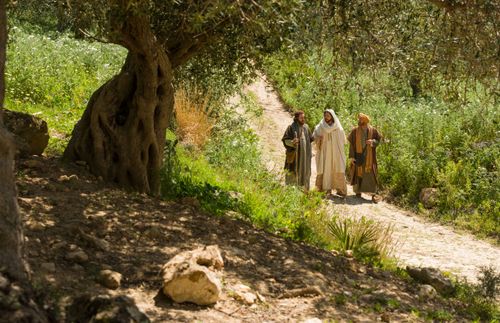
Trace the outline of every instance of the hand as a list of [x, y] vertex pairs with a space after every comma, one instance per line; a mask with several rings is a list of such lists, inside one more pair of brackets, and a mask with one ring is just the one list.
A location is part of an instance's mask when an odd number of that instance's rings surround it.
[[366, 145], [370, 146], [370, 148], [373, 144], [374, 140], [372, 139], [368, 139], [370, 140], [366, 140]]
[[353, 158], [349, 158], [350, 165], [351, 164], [355, 164], [355, 159]]
[[296, 147], [299, 143], [299, 139], [298, 138], [294, 138], [292, 141], [292, 142]]

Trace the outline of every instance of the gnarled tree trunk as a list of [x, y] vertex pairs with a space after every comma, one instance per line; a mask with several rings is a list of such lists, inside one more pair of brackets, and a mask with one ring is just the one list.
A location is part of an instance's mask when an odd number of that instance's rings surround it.
[[7, 322], [46, 322], [45, 316], [39, 311], [37, 306], [32, 300], [32, 296], [27, 269], [23, 259], [22, 247], [23, 243], [22, 224], [17, 202], [17, 194], [14, 175], [14, 158], [15, 150], [12, 136], [3, 125], [3, 106], [5, 89], [4, 72], [6, 53], [6, 40], [7, 36], [6, 23], [6, 5], [5, 0], [0, 0], [0, 320]]
[[164, 49], [157, 43], [147, 20], [142, 17], [129, 17], [119, 30], [120, 38], [115, 41], [129, 49], [129, 53], [121, 72], [94, 93], [82, 118], [74, 128], [71, 140], [64, 154], [66, 160], [86, 160], [92, 173], [109, 181], [115, 182], [126, 188], [153, 194], [159, 193], [160, 182], [159, 177], [165, 138], [165, 132], [173, 110], [174, 96], [172, 81], [172, 68]]

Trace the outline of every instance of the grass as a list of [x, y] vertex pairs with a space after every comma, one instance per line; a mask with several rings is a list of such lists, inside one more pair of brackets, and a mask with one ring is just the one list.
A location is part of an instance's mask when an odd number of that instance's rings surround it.
[[390, 251], [393, 246], [392, 233], [393, 229], [392, 226], [384, 226], [379, 223], [369, 220], [364, 217], [357, 219], [344, 218], [339, 216], [336, 216], [328, 222], [328, 228], [332, 238], [332, 242], [335, 248], [345, 254], [349, 250], [353, 252], [355, 257], [361, 260], [364, 260], [370, 263], [374, 263], [379, 262], [390, 257]]
[[7, 53], [6, 74], [6, 97], [5, 108], [33, 114], [47, 121], [50, 135], [49, 145], [46, 151], [51, 154], [61, 154], [68, 141], [73, 127], [81, 116], [89, 99], [94, 91], [119, 71], [125, 58], [125, 50], [118, 46], [74, 40], [67, 35], [57, 35], [57, 37], [50, 37], [16, 24], [9, 29], [9, 40]]
[[500, 119], [498, 97], [480, 85], [470, 86], [466, 97], [451, 99], [445, 95], [448, 85], [443, 79], [436, 91], [426, 88], [425, 96], [416, 99], [411, 97], [409, 88], [404, 82], [391, 76], [388, 70], [363, 70], [354, 75], [347, 67], [339, 65], [329, 53], [313, 49], [295, 57], [285, 54], [277, 54], [268, 59], [265, 72], [274, 83], [282, 98], [289, 107], [303, 109], [311, 126], [320, 119], [323, 110], [329, 107], [335, 110], [347, 132], [355, 125], [357, 112], [364, 112], [371, 116], [373, 125], [381, 131], [385, 139], [378, 149], [379, 178], [386, 195], [401, 205], [412, 208], [418, 212], [419, 194], [422, 188], [434, 187], [438, 189], [437, 205], [431, 210], [424, 210], [436, 220], [454, 224], [467, 229], [483, 237], [491, 237], [500, 243], [500, 179], [500, 142], [498, 138], [498, 126]]
[[[202, 96], [199, 98], [193, 98], [193, 96], [188, 95], [188, 89], [182, 86], [177, 89], [175, 96], [175, 102], [176, 132], [178, 137], [184, 144], [193, 145], [198, 149], [203, 148], [210, 137], [211, 130], [216, 122], [217, 120], [210, 116], [210, 111], [208, 110], [209, 96]], [[189, 93], [199, 93], [196, 89], [192, 89]]]

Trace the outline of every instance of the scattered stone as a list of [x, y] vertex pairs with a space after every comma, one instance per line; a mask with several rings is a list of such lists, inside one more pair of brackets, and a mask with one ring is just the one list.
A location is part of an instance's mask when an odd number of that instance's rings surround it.
[[389, 313], [386, 312], [384, 313], [380, 316], [381, 321], [384, 322], [391, 322], [391, 318]]
[[42, 223], [35, 221], [31, 221], [27, 224], [27, 228], [32, 231], [41, 231], [45, 230], [45, 225]]
[[166, 236], [164, 231], [158, 226], [150, 226], [144, 233], [144, 235], [149, 238], [154, 240], [158, 240], [162, 239]]
[[420, 286], [418, 293], [419, 298], [423, 300], [433, 299], [437, 296], [437, 292], [435, 288], [433, 286], [426, 284]]
[[235, 299], [240, 301], [246, 304], [247, 305], [251, 305], [255, 303], [258, 298], [256, 294], [255, 295], [250, 287], [243, 284], [238, 284], [234, 286], [233, 285], [232, 290]]
[[420, 193], [419, 195], [419, 199], [422, 204], [425, 208], [429, 209], [433, 208], [436, 204], [438, 199], [438, 190], [435, 188], [423, 188]]
[[305, 320], [301, 322], [304, 323], [322, 323], [323, 321], [321, 319], [317, 318], [307, 318], [309, 319], [305, 319]]
[[61, 175], [58, 179], [58, 182], [62, 183], [70, 181], [69, 180], [69, 176], [65, 175]]
[[67, 317], [76, 322], [112, 322], [143, 323], [149, 323], [150, 321], [148, 317], [139, 310], [132, 298], [125, 296], [118, 296], [104, 295], [92, 296], [87, 294], [77, 297], [67, 308]]
[[57, 250], [65, 248], [67, 244], [63, 241], [58, 241], [60, 242], [57, 242], [52, 245], [52, 249], [55, 250]]
[[163, 292], [177, 303], [190, 302], [200, 305], [208, 305], [216, 303], [219, 300], [221, 292], [221, 283], [218, 277], [218, 271], [222, 270], [223, 266], [223, 260], [219, 248], [215, 246], [207, 246], [178, 254], [163, 266], [162, 272], [163, 282]]
[[418, 282], [424, 284], [428, 284], [435, 288], [438, 293], [445, 296], [455, 293], [455, 288], [452, 283], [450, 279], [445, 277], [440, 271], [434, 268], [428, 267], [421, 268], [415, 267], [407, 266], [406, 270], [410, 276]]
[[87, 262], [89, 258], [87, 254], [82, 250], [79, 250], [68, 253], [66, 256], [66, 259], [70, 261], [76, 262], [81, 264]]
[[82, 266], [78, 264], [74, 264], [71, 268], [75, 271], [76, 271], [80, 272], [85, 270], [86, 269]]
[[38, 160], [34, 159], [30, 159], [23, 162], [23, 166], [30, 168], [43, 169], [45, 165], [44, 163]]
[[74, 182], [78, 180], [79, 179], [77, 175], [73, 174], [71, 175], [62, 175], [58, 178], [58, 182], [63, 183]]
[[285, 292], [278, 298], [291, 298], [309, 296], [322, 296], [323, 294], [321, 290], [318, 286], [312, 286], [308, 287], [296, 289], [293, 289]]
[[21, 156], [41, 155], [47, 146], [49, 138], [47, 123], [43, 120], [35, 116], [28, 114], [4, 109], [4, 123], [6, 127], [14, 136], [16, 147]]
[[345, 256], [348, 258], [353, 258], [354, 254], [353, 256], [353, 251], [351, 250], [346, 250], [345, 252]]
[[48, 263], [42, 263], [41, 265], [41, 269], [44, 271], [52, 273], [56, 271], [56, 265], [54, 263], [50, 262]]
[[120, 287], [121, 283], [122, 276], [120, 273], [107, 269], [103, 270], [101, 270], [99, 274], [99, 283], [105, 287], [111, 289], [116, 289]]
[[110, 250], [110, 246], [108, 242], [104, 240], [85, 233], [79, 228], [77, 231], [79, 236], [88, 243], [92, 246], [102, 251], [107, 252]]
[[82, 160], [79, 160], [75, 161], [75, 164], [79, 166], [85, 166], [88, 164], [84, 161]]
[[335, 250], [331, 250], [331, 253], [334, 254], [332, 255], [336, 257], [340, 255], [339, 251]]
[[0, 289], [5, 289], [9, 286], [10, 282], [9, 281], [5, 276], [0, 273]]

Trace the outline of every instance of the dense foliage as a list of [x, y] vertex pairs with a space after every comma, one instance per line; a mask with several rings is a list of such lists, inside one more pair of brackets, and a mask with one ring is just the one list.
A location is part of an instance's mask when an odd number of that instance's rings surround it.
[[275, 82], [285, 102], [291, 107], [305, 110], [311, 125], [320, 120], [323, 110], [328, 107], [335, 110], [344, 124], [345, 130], [355, 126], [355, 115], [359, 112], [365, 112], [373, 118], [372, 124], [382, 131], [386, 141], [378, 148], [380, 176], [384, 189], [398, 200], [408, 205], [417, 205], [421, 188], [438, 187], [439, 193], [435, 216], [445, 220], [450, 220], [478, 232], [497, 237], [500, 231], [499, 212], [500, 185], [499, 176], [500, 144], [498, 140], [498, 126], [500, 119], [498, 112], [498, 97], [477, 83], [472, 88], [462, 83], [460, 100], [453, 100], [441, 95], [449, 90], [446, 81], [434, 94], [415, 99], [411, 95], [408, 84], [385, 69], [364, 69], [353, 75], [348, 67], [342, 68], [328, 52], [316, 50], [292, 57], [286, 54], [276, 55], [269, 59], [266, 70], [268, 74]]
[[125, 56], [125, 51], [118, 46], [106, 45], [96, 42], [87, 42], [77, 41], [66, 34], [49, 36], [37, 28], [17, 23], [11, 25], [9, 37], [6, 78], [7, 85], [6, 100], [6, 108], [35, 114], [43, 119], [47, 120], [51, 137], [49, 150], [54, 152], [54, 148], [60, 153], [67, 143], [68, 138], [75, 123], [80, 118], [90, 96], [101, 84], [109, 79], [118, 71], [122, 64]]

